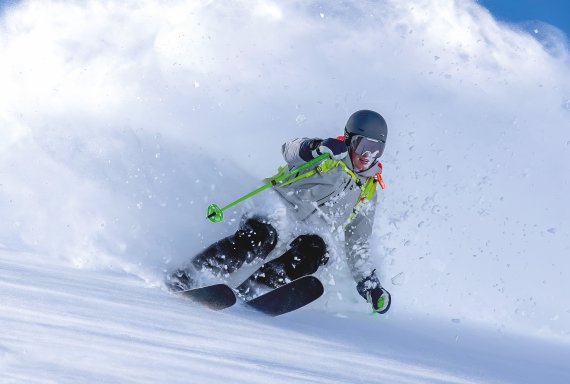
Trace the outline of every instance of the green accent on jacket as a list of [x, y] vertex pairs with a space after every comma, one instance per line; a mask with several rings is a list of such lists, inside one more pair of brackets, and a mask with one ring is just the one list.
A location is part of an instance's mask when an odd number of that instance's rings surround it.
[[[371, 200], [375, 194], [377, 182], [376, 178], [373, 176], [368, 177], [363, 185], [358, 176], [341, 160], [328, 159], [323, 161], [315, 168], [286, 181], [280, 181], [273, 186], [278, 187], [283, 187], [304, 179], [311, 177], [317, 174], [322, 174], [328, 172], [336, 167], [339, 167], [348, 174], [351, 178], [360, 188], [360, 195], [347, 222], [350, 222], [358, 213], [361, 208], [363, 203]], [[264, 180], [274, 180], [278, 179], [288, 172], [287, 166], [278, 167], [278, 173], [272, 177]]]

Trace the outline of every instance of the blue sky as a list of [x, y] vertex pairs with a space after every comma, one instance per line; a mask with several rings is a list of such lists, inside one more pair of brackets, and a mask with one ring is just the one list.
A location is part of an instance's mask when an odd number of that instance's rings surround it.
[[19, 0], [0, 0], [0, 7], [2, 7], [6, 5], [8, 5], [12, 3], [14, 3]]
[[567, 37], [570, 36], [570, 2], [567, 0], [479, 0], [478, 3], [484, 6], [498, 19], [512, 23], [521, 23], [527, 21], [539, 20], [550, 24], [564, 31]]

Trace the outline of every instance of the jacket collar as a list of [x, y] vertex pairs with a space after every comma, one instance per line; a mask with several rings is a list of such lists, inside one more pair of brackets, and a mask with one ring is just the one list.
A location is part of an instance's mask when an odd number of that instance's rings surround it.
[[381, 169], [377, 166], [378, 162], [377, 160], [369, 169], [359, 172], [354, 169], [353, 166], [352, 162], [350, 158], [350, 155], [347, 155], [343, 160], [344, 163], [358, 176], [362, 178], [365, 178], [373, 176], [378, 173]]

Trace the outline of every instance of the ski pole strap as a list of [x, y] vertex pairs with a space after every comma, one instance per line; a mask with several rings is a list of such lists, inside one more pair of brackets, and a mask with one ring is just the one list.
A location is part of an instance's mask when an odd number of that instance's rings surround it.
[[[330, 160], [325, 160], [314, 169], [304, 173], [284, 182], [280, 183], [277, 186], [281, 187], [289, 185], [295, 182], [312, 176], [316, 174], [321, 174], [326, 173], [337, 166], [342, 168], [351, 178], [359, 187], [362, 184], [360, 180], [353, 171], [349, 169], [345, 163], [341, 160], [336, 160], [328, 159]], [[287, 169], [284, 167], [280, 167], [279, 170], [280, 172], [275, 176], [278, 176]], [[298, 172], [293, 169], [285, 178]]]
[[311, 170], [307, 172], [297, 176], [290, 180], [284, 182], [282, 181], [292, 176], [297, 174], [301, 171], [321, 161], [324, 163], [335, 160], [325, 160], [330, 156], [327, 152], [299, 166], [295, 167], [289, 171], [287, 171], [287, 167], [283, 166], [278, 168], [278, 173], [270, 178], [265, 179], [266, 182], [271, 183], [271, 186], [276, 186], [280, 187], [283, 186], [288, 185], [296, 181], [304, 178], [309, 177], [317, 173], [316, 169]]

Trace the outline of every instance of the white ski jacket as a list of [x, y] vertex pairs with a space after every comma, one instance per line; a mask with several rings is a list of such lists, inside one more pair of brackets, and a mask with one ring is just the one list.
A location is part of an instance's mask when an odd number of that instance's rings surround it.
[[[369, 200], [359, 204], [356, 215], [351, 215], [360, 198], [361, 189], [346, 171], [337, 166], [325, 173], [318, 173], [285, 186], [275, 187], [275, 189], [292, 210], [299, 221], [305, 221], [316, 216], [330, 225], [333, 230], [344, 226], [345, 251], [348, 265], [354, 279], [357, 283], [370, 275], [374, 268], [370, 260], [370, 246], [369, 239], [372, 232], [377, 198], [376, 194]], [[301, 145], [309, 138], [296, 138], [285, 143], [282, 147], [282, 153], [289, 170], [306, 162], [300, 156]], [[374, 176], [378, 171], [378, 167], [374, 166], [369, 170], [356, 174], [363, 185], [368, 177]], [[351, 160], [348, 156], [342, 161], [352, 170]], [[299, 174], [311, 171], [315, 167], [303, 171]]]

